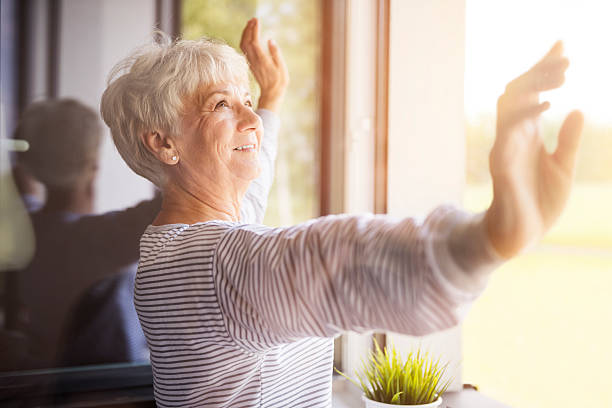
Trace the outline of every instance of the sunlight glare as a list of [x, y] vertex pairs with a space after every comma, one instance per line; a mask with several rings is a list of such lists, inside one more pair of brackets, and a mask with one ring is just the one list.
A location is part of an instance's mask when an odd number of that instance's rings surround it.
[[543, 94], [541, 100], [549, 100], [552, 105], [546, 116], [553, 118], [565, 116], [572, 109], [580, 109], [585, 113], [587, 120], [603, 123], [612, 123], [612, 55], [610, 51], [612, 2], [601, 0], [569, 1], [565, 0], [515, 0], [507, 2], [484, 0], [466, 0], [466, 45], [465, 108], [468, 118], [484, 113], [494, 113], [497, 98], [504, 90], [505, 84], [529, 68], [543, 56], [557, 40], [563, 40], [565, 47], [565, 54], [570, 60], [570, 67], [567, 72], [565, 85], [560, 89]]

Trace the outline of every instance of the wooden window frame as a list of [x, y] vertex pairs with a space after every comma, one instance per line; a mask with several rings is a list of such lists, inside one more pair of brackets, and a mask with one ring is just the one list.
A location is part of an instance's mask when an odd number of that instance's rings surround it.
[[[321, 57], [320, 167], [320, 215], [355, 211], [381, 213], [387, 213], [387, 174], [389, 71], [389, 52], [390, 0], [338, 0], [331, 2], [322, 0], [321, 6], [322, 18], [322, 32], [327, 33], [326, 40], [322, 42]], [[349, 335], [338, 338], [335, 345], [335, 365], [349, 371], [358, 364], [357, 358], [373, 345], [372, 336]], [[369, 170], [372, 176], [366, 182], [366, 186], [355, 189], [355, 175], [350, 172], [355, 169], [356, 160], [358, 168], [366, 167], [366, 174]], [[358, 53], [364, 52], [376, 60], [370, 67], [364, 71], [350, 64], [365, 62], [359, 55], [351, 55], [351, 52]], [[374, 96], [368, 107], [350, 98], [361, 93]], [[371, 31], [374, 39], [363, 44], [361, 33], [355, 33], [354, 27]], [[377, 334], [373, 337], [381, 344], [385, 345], [385, 334]], [[361, 26], [358, 20], [366, 18], [366, 26]], [[372, 17], [368, 16], [369, 11], [376, 11]], [[365, 164], [359, 161], [365, 157]]]
[[171, 36], [172, 39], [177, 38], [181, 35], [182, 29], [182, 0], [155, 0], [155, 27]]

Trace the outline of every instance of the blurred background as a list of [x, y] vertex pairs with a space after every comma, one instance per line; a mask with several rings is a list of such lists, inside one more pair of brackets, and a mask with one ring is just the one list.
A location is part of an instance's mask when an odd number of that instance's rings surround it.
[[558, 40], [562, 40], [571, 63], [562, 89], [544, 93], [540, 99], [551, 101], [551, 109], [543, 115], [541, 132], [550, 150], [556, 146], [556, 138], [564, 116], [573, 109], [583, 110], [586, 120], [577, 166], [575, 186], [568, 205], [560, 220], [539, 245], [501, 267], [492, 277], [488, 288], [472, 309], [463, 325], [464, 355], [464, 381], [480, 385], [483, 391], [512, 406], [531, 407], [607, 406], [612, 404], [609, 369], [612, 363], [612, 308], [609, 292], [612, 285], [612, 107], [607, 100], [612, 93], [612, 55], [606, 50], [612, 31], [608, 18], [612, 13], [611, 4], [606, 1], [530, 1], [494, 2], [483, 0], [466, 0], [466, 48], [465, 93], [467, 174], [464, 205], [475, 211], [485, 210], [491, 198], [487, 154], [493, 143], [495, 124], [495, 103], [508, 81], [527, 69]]

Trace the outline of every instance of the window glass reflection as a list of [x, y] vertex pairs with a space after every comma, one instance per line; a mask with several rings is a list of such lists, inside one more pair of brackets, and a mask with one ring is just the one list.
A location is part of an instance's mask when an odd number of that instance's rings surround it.
[[[10, 289], [17, 292], [17, 300], [12, 311], [16, 316], [15, 330], [23, 335], [17, 350], [11, 350], [12, 369], [26, 369], [147, 360], [149, 354], [131, 301], [140, 235], [146, 226], [152, 221], [160, 206], [160, 197], [144, 201], [132, 208], [93, 216], [103, 128], [97, 112], [74, 99], [57, 99], [35, 102], [24, 111], [15, 132], [15, 137], [28, 143], [30, 149], [18, 155], [14, 170], [21, 195], [30, 214], [35, 237], [35, 250], [32, 260], [24, 269], [14, 272], [15, 278]], [[40, 194], [41, 185], [45, 195]]]
[[[133, 282], [138, 256], [138, 244], [142, 232], [159, 210], [160, 196], [138, 202], [153, 188], [128, 171], [110, 143], [108, 131], [99, 119], [97, 103], [108, 68], [128, 50], [145, 38], [144, 31], [152, 29], [153, 8], [144, 10], [144, 22], [136, 27], [115, 24], [112, 32], [106, 32], [106, 17], [93, 17], [106, 3], [100, 2], [66, 2], [62, 10], [49, 10], [51, 2], [26, 2], [42, 9], [28, 11], [40, 14], [50, 28], [55, 27], [59, 46], [53, 51], [43, 29], [39, 38], [31, 32], [28, 44], [46, 51], [30, 60], [32, 75], [54, 82], [46, 73], [46, 63], [55, 64], [56, 82], [36, 84], [41, 89], [55, 89], [58, 94], [77, 94], [77, 98], [50, 98], [58, 95], [27, 94], [17, 130], [17, 117], [4, 131], [3, 137], [15, 137], [30, 141], [30, 150], [13, 156], [11, 173], [16, 189], [12, 195], [22, 203], [23, 220], [29, 220], [23, 207], [27, 208], [34, 233], [35, 253], [26, 268], [12, 266], [0, 280], [3, 307], [0, 358], [0, 371], [16, 370], [148, 360], [148, 352], [133, 306]], [[264, 40], [275, 37], [284, 53], [291, 75], [291, 84], [281, 112], [282, 123], [275, 185], [271, 193], [265, 223], [269, 225], [289, 225], [317, 216], [317, 190], [318, 66], [320, 33], [319, 3], [307, 1], [249, 1], [227, 2], [186, 0], [182, 4], [182, 29], [185, 39], [207, 35], [221, 38], [237, 48], [243, 23], [253, 16], [260, 17]], [[84, 28], [99, 29], [103, 35], [90, 44], [78, 35]], [[21, 248], [26, 241], [26, 229], [19, 227], [19, 233], [11, 233], [11, 243]], [[27, 84], [17, 86], [11, 93], [14, 101], [2, 108], [18, 111], [19, 88], [29, 89]], [[116, 202], [137, 203], [126, 209], [96, 214], [96, 210], [114, 208]], [[16, 30], [37, 22], [20, 20], [30, 15], [25, 12], [13, 21]], [[85, 44], [94, 58], [74, 64]], [[16, 48], [11, 66], [19, 67], [23, 63]], [[10, 81], [27, 81], [28, 75], [15, 76]], [[135, 6], [125, 5], [123, 10], [133, 15]], [[117, 42], [114, 36], [124, 36], [125, 44]], [[3, 67], [10, 62], [3, 51]], [[65, 73], [82, 72], [78, 78]]]

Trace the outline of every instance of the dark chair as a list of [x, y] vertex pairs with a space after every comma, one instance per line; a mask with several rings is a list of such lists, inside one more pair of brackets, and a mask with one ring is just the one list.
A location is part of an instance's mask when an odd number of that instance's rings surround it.
[[64, 331], [60, 361], [61, 366], [68, 366], [128, 362], [148, 360], [148, 352], [145, 339], [136, 314], [133, 303], [133, 292], [135, 269], [131, 268], [123, 272], [105, 279], [93, 285], [82, 295], [71, 315]]

